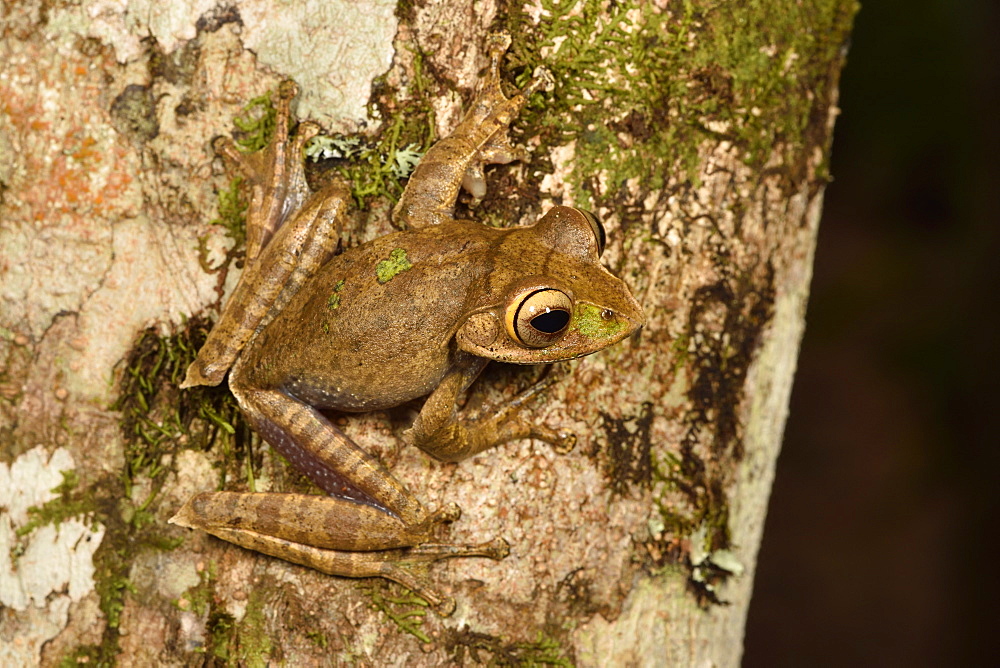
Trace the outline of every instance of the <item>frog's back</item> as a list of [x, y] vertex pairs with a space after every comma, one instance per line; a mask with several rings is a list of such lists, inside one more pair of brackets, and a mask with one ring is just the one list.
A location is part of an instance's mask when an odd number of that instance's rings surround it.
[[248, 369], [262, 386], [281, 387], [310, 404], [347, 411], [369, 411], [393, 406], [429, 393], [441, 381], [457, 353], [452, 343], [456, 328], [477, 298], [476, 287], [491, 270], [492, 248], [506, 232], [469, 222], [451, 222], [440, 225], [390, 234], [333, 257], [254, 340], [246, 353]]

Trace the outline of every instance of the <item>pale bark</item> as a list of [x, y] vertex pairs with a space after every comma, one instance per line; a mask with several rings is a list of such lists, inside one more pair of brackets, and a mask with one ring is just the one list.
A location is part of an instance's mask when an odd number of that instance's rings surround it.
[[[227, 453], [173, 447], [154, 486], [145, 473], [124, 486], [128, 456], [114, 403], [128, 352], [142, 329], [155, 325], [165, 334], [218, 302], [219, 279], [199, 264], [199, 239], [216, 265], [230, 244], [215, 219], [216, 195], [229, 181], [208, 145], [212, 137], [229, 131], [243, 104], [290, 76], [305, 90], [298, 110], [334, 132], [376, 127], [364, 114], [373, 78], [387, 71], [386, 87], [414, 86], [414, 51], [421, 50], [439, 135], [453, 127], [483, 65], [482, 39], [498, 14], [493, 2], [414, 3], [397, 21], [391, 4], [372, 5], [365, 15], [350, 16], [357, 3], [269, 3], [239, 0], [222, 9], [209, 0], [189, 0], [161, 10], [133, 1], [128, 12], [96, 1], [57, 7], [27, 1], [4, 6], [0, 49], [0, 634], [0, 665], [53, 664], [70, 655], [115, 659], [123, 665], [191, 665], [197, 662], [404, 665], [562, 660], [579, 665], [738, 665], [758, 550], [801, 337], [843, 51], [828, 44], [843, 41], [854, 3], [830, 1], [800, 32], [824, 36], [800, 46], [763, 42], [748, 55], [785, 61], [790, 90], [813, 101], [799, 135], [777, 134], [765, 160], [754, 162], [732, 128], [709, 117], [696, 119], [702, 134], [681, 136], [693, 161], [664, 165], [662, 190], [631, 179], [612, 197], [600, 170], [589, 184], [610, 236], [605, 262], [627, 281], [647, 312], [647, 326], [635, 339], [568, 366], [566, 375], [531, 408], [538, 421], [579, 434], [577, 450], [561, 457], [539, 442], [512, 443], [457, 465], [443, 465], [399, 443], [407, 415], [353, 417], [346, 431], [379, 455], [429, 506], [457, 501], [465, 513], [450, 534], [465, 543], [506, 536], [513, 554], [501, 563], [469, 560], [437, 565], [432, 576], [455, 595], [459, 610], [447, 620], [427, 614], [414, 636], [373, 604], [403, 590], [322, 575], [168, 525], [166, 520], [191, 493], [216, 488]], [[511, 198], [540, 185], [541, 202], [514, 200], [511, 222], [527, 222], [553, 201], [570, 203], [582, 195], [571, 174], [580, 144], [544, 145], [546, 136], [524, 138], [551, 159], [555, 171], [543, 178], [520, 165], [497, 169]], [[18, 535], [36, 509], [52, 499], [66, 469], [79, 478], [61, 519]], [[682, 72], [695, 96], [732, 76], [725, 64], [693, 63]], [[355, 241], [385, 233], [390, 202], [377, 202], [348, 226]], [[258, 490], [296, 484], [282, 460], [255, 453]], [[672, 118], [647, 132], [635, 122], [616, 131], [622, 143], [649, 141], [685, 120]], [[494, 399], [530, 381], [529, 370], [488, 373]], [[682, 30], [689, 43], [707, 38], [714, 15], [695, 13]], [[136, 507], [152, 494], [152, 525], [134, 523]], [[154, 545], [151, 536], [185, 540], [174, 549]], [[770, 109], [747, 109], [748, 123]], [[682, 21], [680, 3], [664, 3]]]

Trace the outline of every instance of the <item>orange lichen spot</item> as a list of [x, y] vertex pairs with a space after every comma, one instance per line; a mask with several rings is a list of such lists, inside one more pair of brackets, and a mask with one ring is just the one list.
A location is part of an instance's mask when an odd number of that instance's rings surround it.
[[75, 74], [81, 76], [86, 74], [88, 70], [87, 69], [87, 68], [81, 65], [77, 65], [75, 69]]
[[100, 153], [92, 148], [98, 143], [93, 137], [85, 137], [82, 141], [80, 147], [75, 150], [71, 153], [71, 157], [78, 161], [84, 161], [90, 158], [99, 157]]

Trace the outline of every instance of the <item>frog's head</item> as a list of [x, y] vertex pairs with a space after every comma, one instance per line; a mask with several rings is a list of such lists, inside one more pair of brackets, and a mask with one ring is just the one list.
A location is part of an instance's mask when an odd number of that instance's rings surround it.
[[602, 266], [600, 260], [605, 244], [605, 230], [594, 214], [578, 209], [557, 205], [531, 227], [512, 229], [496, 250], [492, 272], [483, 291], [485, 300], [461, 324], [455, 336], [460, 349], [475, 355], [509, 363], [532, 364], [567, 360], [599, 351], [629, 336], [643, 325], [644, 312], [625, 284]]

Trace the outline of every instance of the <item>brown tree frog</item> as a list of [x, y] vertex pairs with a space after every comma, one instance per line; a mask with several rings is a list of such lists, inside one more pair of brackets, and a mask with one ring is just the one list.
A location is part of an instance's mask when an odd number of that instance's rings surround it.
[[386, 576], [412, 589], [446, 615], [455, 604], [429, 584], [427, 563], [449, 557], [483, 556], [501, 560], [510, 549], [501, 537], [477, 546], [431, 543], [436, 525], [459, 518], [455, 503], [431, 513], [374, 457], [356, 446], [319, 411], [372, 412], [428, 396], [408, 435], [414, 444], [439, 460], [458, 461], [512, 439], [537, 438], [568, 452], [575, 438], [518, 417], [521, 406], [538, 390], [531, 387], [508, 404], [473, 416], [458, 410], [460, 398], [490, 360], [521, 364], [553, 363], [593, 353], [626, 338], [643, 324], [644, 313], [623, 282], [600, 265], [605, 230], [591, 213], [563, 206], [553, 207], [532, 226], [500, 229], [452, 217], [460, 187], [480, 198], [484, 193], [483, 165], [522, 159], [525, 153], [511, 144], [507, 131], [531, 94], [546, 83], [544, 72], [509, 100], [500, 90], [499, 64], [511, 38], [502, 32], [489, 37], [490, 66], [470, 109], [453, 133], [435, 144], [418, 164], [393, 214], [398, 231], [334, 256], [339, 222], [351, 193], [336, 180], [311, 193], [304, 179], [303, 146], [319, 129], [304, 122], [291, 134], [290, 103], [298, 91], [290, 81], [278, 89], [276, 131], [268, 148], [258, 154], [243, 155], [224, 139], [215, 148], [236, 163], [253, 190], [247, 217], [247, 265], [236, 289], [181, 386], [216, 385], [229, 373], [229, 386], [251, 424], [269, 443], [329, 495], [216, 492], [195, 495], [172, 520], [245, 547], [344, 577]]

